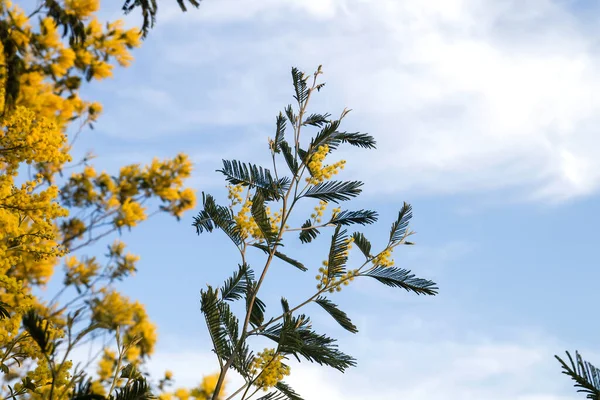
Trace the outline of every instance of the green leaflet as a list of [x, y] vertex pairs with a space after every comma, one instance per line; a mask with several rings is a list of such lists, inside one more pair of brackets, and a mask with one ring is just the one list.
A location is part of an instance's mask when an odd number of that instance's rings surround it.
[[413, 292], [417, 294], [434, 295], [438, 294], [438, 288], [434, 282], [432, 281], [420, 278], [416, 278], [414, 274], [411, 274], [411, 271], [394, 267], [384, 267], [378, 266], [368, 271], [359, 275], [371, 277], [388, 286], [402, 288], [410, 292]]
[[345, 329], [353, 333], [357, 333], [358, 331], [357, 327], [353, 324], [345, 312], [341, 311], [335, 304], [325, 297], [320, 296], [314, 301], [319, 305], [326, 311]]

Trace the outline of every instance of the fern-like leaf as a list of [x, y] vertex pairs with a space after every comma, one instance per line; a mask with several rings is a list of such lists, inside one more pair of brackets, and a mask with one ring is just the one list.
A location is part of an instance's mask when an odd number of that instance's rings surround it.
[[291, 148], [287, 141], [283, 140], [280, 144], [279, 147], [289, 168], [293, 175], [295, 175], [298, 171], [298, 164], [292, 153], [292, 149]]
[[308, 77], [305, 76], [301, 71], [294, 67], [292, 69], [292, 76], [295, 93], [294, 97], [297, 101], [300, 106], [302, 106], [308, 97], [309, 90], [307, 86], [307, 81]]
[[[138, 378], [128, 385], [117, 389], [115, 397], [114, 395], [114, 400], [138, 400], [155, 399], [156, 397], [150, 392], [150, 387], [144, 378]], [[113, 396], [110, 397], [113, 399]]]
[[[258, 327], [262, 325], [264, 321], [264, 313], [266, 309], [266, 304], [257, 297], [255, 297], [254, 301], [250, 315], [250, 323], [254, 328]], [[248, 286], [246, 298], [247, 299], [246, 306], [246, 311], [248, 311], [250, 304], [250, 299], [255, 295], [257, 286], [255, 282], [250, 282]]]
[[239, 345], [236, 349], [236, 356], [232, 364], [233, 368], [239, 373], [247, 380], [251, 380], [251, 375], [249, 372], [252, 364], [254, 360], [254, 354], [246, 343]]
[[254, 188], [264, 196], [265, 200], [270, 200], [279, 199], [283, 194], [286, 188], [286, 184], [287, 180], [281, 180], [277, 181], [273, 179], [270, 170], [253, 164], [248, 164], [235, 160], [231, 161], [227, 160], [223, 160], [223, 168], [216, 171], [224, 174], [228, 182], [234, 185], [240, 185], [247, 186]]
[[353, 333], [357, 333], [358, 331], [357, 327], [353, 324], [347, 314], [338, 308], [339, 307], [325, 297], [320, 296], [314, 301], [319, 305], [333, 317], [335, 321], [339, 323], [343, 328]]
[[311, 141], [311, 148], [315, 151], [319, 146], [327, 145], [330, 149], [330, 151], [336, 148], [339, 141], [332, 140], [335, 136], [335, 134], [341, 122], [340, 120], [334, 120], [327, 122]]
[[196, 229], [197, 234], [200, 234], [205, 231], [211, 232], [216, 228], [223, 230], [232, 241], [239, 247], [243, 241], [240, 230], [234, 220], [232, 211], [228, 208], [217, 204], [212, 196], [204, 193], [202, 195], [204, 208], [194, 219], [193, 225]]
[[329, 223], [339, 225], [348, 225], [357, 224], [364, 225], [371, 224], [377, 221], [378, 214], [374, 211], [368, 210], [351, 211], [345, 210], [339, 213], [335, 214]]
[[405, 238], [410, 220], [412, 217], [412, 206], [405, 201], [402, 208], [399, 212], [397, 220], [393, 223], [391, 228], [390, 235], [389, 243], [391, 244], [396, 243], [400, 241]]
[[[177, 2], [183, 12], [186, 12], [187, 10], [184, 0], [177, 0]], [[187, 0], [190, 4], [196, 8], [198, 8], [200, 5], [200, 0]]]
[[[284, 261], [301, 270], [302, 271], [306, 271], [307, 269], [302, 263], [289, 257], [286, 255], [278, 251], [275, 251], [274, 256]], [[259, 249], [264, 251], [267, 255], [271, 250], [269, 247], [262, 244], [257, 243], [253, 243], [252, 246]]]
[[246, 294], [248, 282], [248, 277], [253, 276], [253, 272], [249, 269], [247, 264], [239, 265], [238, 271], [234, 272], [233, 276], [232, 276], [225, 281], [220, 291], [222, 300], [227, 301], [239, 300]]
[[298, 148], [298, 155], [299, 155], [302, 162], [306, 164], [308, 164], [309, 153], [301, 148]]
[[22, 322], [24, 328], [38, 345], [44, 354], [52, 354], [55, 348], [55, 343], [53, 343], [53, 338], [49, 328], [49, 321], [45, 320], [32, 309], [23, 315]]
[[346, 201], [359, 195], [363, 191], [359, 188], [364, 184], [359, 181], [349, 181], [345, 182], [341, 181], [326, 181], [310, 187], [303, 195], [303, 197], [315, 198], [324, 201], [337, 203], [340, 201]]
[[289, 303], [287, 299], [283, 297], [282, 297], [280, 301], [282, 307], [283, 313], [284, 314], [288, 314], [290, 311]]
[[285, 134], [286, 122], [285, 118], [281, 112], [280, 112], [276, 120], [276, 133], [274, 142], [275, 146], [273, 150], [277, 153], [280, 153], [282, 144], [285, 140]]
[[77, 384], [74, 389], [70, 397], [71, 400], [106, 400], [105, 396], [99, 395], [92, 392], [91, 377], [86, 380], [82, 377]]
[[[347, 143], [353, 146], [368, 149], [376, 149], [376, 142], [374, 138], [370, 135], [362, 133], [354, 132], [356, 133], [340, 132], [336, 132], [335, 139], [339, 141], [339, 143]], [[334, 141], [334, 147], [335, 145], [335, 140]]]
[[356, 365], [355, 359], [348, 355], [338, 350], [336, 340], [323, 335], [318, 334], [311, 329], [310, 319], [304, 315], [299, 315], [297, 318], [287, 314], [283, 319], [283, 323], [276, 324], [266, 329], [259, 334], [278, 343], [279, 349], [282, 353], [292, 355], [300, 361], [299, 357], [303, 357], [309, 361], [328, 366], [343, 372], [348, 368]]
[[9, 305], [7, 303], [1, 302], [0, 303], [0, 320], [11, 317], [10, 316], [10, 312], [8, 310]]
[[205, 318], [207, 326], [213, 345], [213, 349], [221, 364], [224, 359], [226, 359], [231, 355], [231, 350], [227, 338], [227, 332], [222, 325], [221, 317], [219, 307], [219, 301], [216, 290], [209, 286], [207, 291], [201, 289], [201, 311]]
[[264, 238], [269, 245], [271, 245], [276, 241], [277, 237], [277, 232], [272, 229], [271, 223], [269, 218], [266, 212], [265, 200], [261, 192], [257, 191], [253, 199], [251, 209], [251, 213], [253, 218], [255, 222], [259, 228]]
[[281, 381], [277, 383], [275, 387], [279, 392], [285, 396], [284, 398], [288, 400], [303, 400], [301, 396], [294, 391], [289, 385], [282, 381]]
[[324, 125], [330, 121], [328, 119], [331, 115], [328, 113], [324, 114], [313, 114], [309, 115], [303, 122], [302, 125], [308, 125], [315, 126], [320, 128]]
[[126, 0], [122, 8], [125, 14], [127, 14], [137, 7], [140, 7], [140, 11], [142, 15], [143, 20], [141, 30], [142, 38], [146, 38], [151, 28], [153, 28], [156, 22], [157, 4], [156, 0]]
[[256, 399], [259, 400], [285, 400], [287, 399], [285, 395], [279, 392], [275, 392], [277, 391], [268, 393], [265, 395], [258, 398]]
[[[126, 15], [139, 6], [142, 17], [142, 26], [140, 30], [142, 34], [142, 38], [145, 39], [149, 33], [149, 32], [154, 26], [156, 22], [157, 6], [157, 0], [125, 0], [122, 9]], [[183, 12], [187, 11], [186, 0], [177, 0], [177, 4]], [[200, 0], [187, 0], [188, 4], [196, 8], [200, 6]]]
[[293, 126], [295, 126], [297, 122], [297, 118], [298, 118], [295, 114], [291, 105], [288, 105], [285, 110], [286, 115], [288, 119]]
[[563, 370], [562, 373], [568, 376], [575, 382], [574, 387], [579, 388], [576, 392], [582, 392], [587, 394], [586, 398], [593, 400], [600, 400], [600, 370], [589, 362], [585, 361], [577, 351], [575, 352], [576, 360], [574, 361], [570, 353], [567, 350], [566, 354], [569, 359], [570, 365], [568, 364], [555, 354], [555, 358], [560, 362]]
[[366, 258], [368, 261], [371, 257], [371, 244], [362, 233], [358, 232], [354, 232], [352, 236], [354, 240], [354, 244], [356, 244], [356, 245]]
[[311, 142], [312, 148], [316, 149], [318, 147], [327, 144], [331, 151], [338, 148], [340, 144], [347, 143], [353, 146], [368, 149], [374, 149], [376, 146], [376, 141], [372, 136], [367, 134], [356, 132], [351, 133], [347, 132], [340, 132], [337, 130], [341, 124], [341, 120], [333, 120], [335, 121], [330, 121], [322, 128]]
[[348, 244], [346, 230], [341, 230], [341, 225], [337, 225], [332, 236], [328, 258], [327, 273], [329, 279], [341, 276], [345, 271], [345, 265], [347, 261], [347, 256]]
[[378, 266], [366, 272], [359, 274], [361, 275], [371, 277], [379, 281], [388, 286], [402, 288], [410, 292], [427, 295], [436, 295], [438, 292], [438, 288], [434, 282], [432, 281], [420, 278], [416, 278], [414, 274], [411, 274], [411, 271], [394, 267], [386, 267]]
[[219, 302], [217, 305], [219, 312], [221, 323], [223, 327], [227, 333], [231, 349], [235, 349], [238, 345], [239, 333], [239, 321], [237, 317], [233, 314], [228, 303], [223, 302]]
[[308, 243], [310, 242], [317, 237], [320, 232], [317, 228], [312, 227], [312, 222], [309, 218], [301, 227], [302, 230], [300, 231], [299, 238], [302, 243]]

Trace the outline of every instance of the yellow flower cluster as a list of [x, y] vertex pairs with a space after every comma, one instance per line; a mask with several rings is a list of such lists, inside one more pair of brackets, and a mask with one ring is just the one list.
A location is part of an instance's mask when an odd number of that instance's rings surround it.
[[99, 380], [94, 380], [91, 382], [91, 386], [90, 388], [92, 393], [97, 395], [106, 396], [107, 392], [102, 384]]
[[[64, 254], [65, 250], [59, 244], [56, 227], [54, 221], [67, 215], [68, 211], [55, 202], [59, 193], [56, 185], [40, 189], [41, 180], [38, 176], [17, 186], [15, 182], [20, 167], [24, 164], [52, 163], [61, 164], [71, 160], [65, 149], [66, 137], [51, 120], [18, 105], [14, 110], [0, 118], [0, 203], [0, 276], [11, 270], [11, 276], [25, 284], [45, 284], [52, 274], [55, 258]], [[0, 89], [5, 83], [0, 81]]]
[[234, 206], [243, 202], [243, 198], [241, 194], [244, 190], [244, 187], [240, 185], [229, 185], [227, 186], [228, 192], [228, 199], [231, 200], [231, 205]]
[[235, 216], [234, 214], [234, 219], [241, 231], [241, 235], [243, 239], [247, 239], [249, 237], [258, 238], [262, 238], [262, 232], [251, 215], [252, 199], [246, 199], [241, 208]]
[[[332, 294], [335, 291], [341, 291], [343, 286], [349, 285], [349, 282], [353, 281], [355, 276], [358, 275], [358, 270], [350, 270], [338, 277], [329, 278], [328, 273], [328, 260], [323, 260], [323, 266], [319, 268], [319, 274], [315, 277], [318, 282], [317, 289], [321, 290], [325, 289]], [[342, 256], [347, 257], [354, 241], [355, 240], [351, 237], [347, 239], [347, 247]]]
[[265, 391], [274, 386], [286, 376], [290, 374], [290, 367], [282, 363], [284, 357], [282, 354], [276, 353], [275, 349], [271, 349], [265, 348], [263, 352], [259, 352], [253, 361], [250, 367], [250, 373], [254, 376], [260, 373], [254, 384]]
[[390, 247], [379, 254], [378, 256], [374, 257], [372, 261], [373, 265], [385, 267], [390, 267], [394, 265], [394, 260], [391, 258], [392, 250]]
[[[163, 161], [153, 160], [151, 164], [142, 168], [136, 164], [129, 165], [121, 168], [118, 176], [112, 177], [104, 172], [97, 174], [93, 167], [87, 165], [81, 173], [76, 173], [71, 176], [68, 183], [63, 187], [61, 197], [65, 199], [69, 206], [82, 208], [95, 206], [114, 213], [113, 223], [118, 227], [131, 227], [135, 226], [147, 218], [146, 212], [140, 201], [152, 197], [158, 197], [164, 204], [160, 208], [178, 218], [185, 212], [195, 205], [195, 192], [191, 189], [183, 187], [185, 178], [189, 177], [191, 173], [191, 163], [186, 155], [180, 154], [173, 159]], [[77, 224], [81, 229], [81, 223], [68, 221], [62, 223], [63, 236], [70, 241], [80, 237], [86, 230], [78, 229], [79, 235], [73, 235], [73, 225]]]
[[[207, 399], [211, 398], [215, 390], [216, 385], [219, 377], [219, 373], [215, 374], [204, 376], [198, 388], [192, 390], [191, 394], [198, 400], [203, 399]], [[224, 390], [224, 384], [219, 393], [219, 397], [223, 396]]]
[[[125, 167], [116, 178], [87, 166], [71, 175], [61, 189], [53, 184], [58, 174], [64, 172], [72, 151], [66, 132], [75, 132], [73, 121], [82, 125], [96, 120], [102, 111], [101, 104], [80, 98], [80, 88], [87, 78], [98, 81], [111, 75], [114, 64], [127, 65], [132, 61], [130, 50], [140, 45], [139, 28], [125, 29], [123, 21], [102, 23], [95, 15], [99, 9], [100, 0], [66, 0], [59, 2], [74, 21], [80, 20], [87, 35], [84, 42], [70, 42], [62, 38], [62, 29], [47, 14], [47, 7], [43, 5], [40, 12], [29, 17], [19, 4], [5, 0], [0, 0], [0, 20], [5, 22], [7, 38], [15, 41], [19, 47], [18, 55], [23, 63], [19, 80], [15, 107], [5, 109], [6, 65], [4, 46], [0, 43], [0, 299], [12, 314], [0, 323], [0, 349], [5, 360], [18, 353], [28, 367], [20, 369], [10, 364], [10, 376], [29, 377], [40, 387], [38, 394], [28, 393], [32, 399], [49, 398], [47, 384], [52, 375], [37, 345], [30, 337], [22, 335], [21, 318], [31, 306], [42, 315], [54, 314], [48, 322], [54, 337], [64, 336], [66, 319], [58, 304], [48, 306], [32, 294], [45, 285], [74, 241], [84, 238], [91, 229], [87, 222], [91, 212], [99, 217], [103, 225], [112, 220], [111, 230], [116, 226], [134, 226], [147, 216], [141, 202], [150, 197], [158, 198], [162, 203], [161, 209], [178, 218], [195, 204], [195, 191], [184, 187], [184, 180], [191, 175], [192, 163], [184, 154], [165, 161], [154, 160], [146, 167], [135, 166]], [[122, 323], [125, 343], [140, 334], [143, 339], [126, 353], [126, 358], [131, 361], [139, 361], [152, 352], [156, 338], [156, 331], [141, 304], [132, 302], [109, 289], [95, 293], [96, 300], [90, 305], [93, 317], [115, 326], [115, 321]], [[77, 256], [64, 260], [66, 271], [65, 284], [89, 285], [101, 271], [95, 257]], [[138, 257], [124, 252], [120, 242], [111, 247], [110, 277], [114, 279], [134, 272]], [[67, 362], [59, 366], [56, 383], [60, 390], [65, 385], [72, 366]], [[94, 392], [103, 393], [102, 383], [94, 380]], [[70, 219], [67, 208], [78, 208]], [[23, 179], [28, 168], [31, 178]]]
[[[241, 207], [234, 216], [234, 220], [241, 230], [241, 235], [244, 240], [250, 237], [259, 241], [265, 238], [251, 214], [252, 202], [249, 193], [245, 201], [241, 194], [244, 189], [241, 185], [228, 185], [228, 196], [231, 208], [240, 203]], [[283, 210], [281, 209], [273, 214], [270, 207], [265, 207], [265, 211], [269, 219], [272, 230], [277, 232], [280, 228]], [[285, 229], [290, 228], [286, 223]]]
[[117, 365], [117, 357], [116, 352], [108, 348], [104, 348], [102, 356], [99, 362], [98, 361], [97, 372], [98, 376], [101, 381], [107, 381], [111, 380], [114, 375], [115, 370]]
[[[160, 399], [166, 399], [189, 400], [193, 398], [195, 400], [207, 400], [211, 399], [219, 377], [219, 373], [206, 376], [204, 376], [201, 382], [198, 386], [191, 389], [181, 388], [176, 389], [173, 393], [161, 393], [159, 396]], [[165, 380], [172, 380], [173, 376], [170, 370], [165, 372]], [[217, 398], [222, 399], [226, 385], [222, 385], [221, 389]]]
[[87, 229], [87, 225], [80, 219], [75, 217], [69, 219], [61, 221], [60, 228], [62, 234], [63, 242], [63, 246], [69, 247], [69, 244], [74, 240], [82, 238]]
[[311, 218], [317, 223], [319, 223], [322, 221], [322, 217], [327, 206], [327, 202], [325, 201], [320, 201], [318, 205], [315, 207], [314, 211], [315, 212], [311, 214]]
[[109, 268], [111, 279], [121, 279], [126, 276], [131, 275], [137, 271], [136, 266], [137, 261], [139, 261], [140, 257], [131, 253], [124, 253], [125, 244], [117, 239], [109, 248], [109, 253], [106, 255], [114, 262]]
[[340, 169], [344, 168], [346, 161], [344, 160], [339, 161], [331, 165], [323, 165], [323, 162], [329, 152], [329, 145], [322, 145], [317, 148], [317, 151], [312, 156], [307, 166], [312, 176], [305, 179], [311, 184], [317, 184], [329, 179], [338, 173]]
[[[34, 369], [27, 372], [26, 376], [32, 380], [36, 387], [36, 393], [29, 398], [42, 400], [50, 398], [51, 385], [52, 379], [52, 373], [47, 362], [39, 361]], [[53, 392], [59, 393], [63, 392], [70, 381], [71, 377], [69, 371], [72, 366], [72, 361], [68, 360], [63, 363], [57, 372], [54, 382], [54, 387]], [[22, 387], [22, 383], [16, 383], [14, 389], [18, 391]]]
[[[266, 212], [269, 217], [269, 218], [271, 225], [271, 229], [275, 232], [279, 230], [281, 224], [282, 218], [283, 209], [281, 209], [271, 215], [271, 211], [269, 207], [266, 207]], [[287, 226], [286, 224], [285, 228], [289, 228], [288, 224]]]
[[122, 256], [124, 250], [126, 246], [125, 243], [119, 240], [115, 240], [111, 246], [109, 248], [109, 256], [112, 257], [117, 257]]
[[[0, 340], [3, 344], [2, 359], [7, 360], [11, 355], [21, 363], [26, 359], [34, 362], [28, 368], [18, 369], [14, 365], [11, 369], [11, 373], [20, 373], [24, 379], [28, 378], [36, 388], [36, 393], [28, 397], [36, 400], [49, 398], [50, 383], [54, 374], [56, 390], [64, 390], [69, 381], [70, 376], [69, 371], [72, 366], [71, 361], [67, 361], [53, 374], [49, 367], [45, 357], [41, 352], [39, 346], [29, 336], [18, 333], [21, 316], [30, 307], [39, 312], [44, 308], [40, 304], [36, 304], [33, 296], [25, 295], [23, 304], [10, 310], [16, 312], [10, 318], [4, 319], [0, 325]], [[42, 329], [46, 329], [50, 338], [60, 339], [65, 337], [64, 329], [46, 318], [42, 324]], [[22, 287], [11, 279], [0, 275], [0, 287], [22, 293]], [[23, 383], [16, 383], [13, 388], [18, 392], [22, 387]], [[7, 298], [7, 294], [5, 292], [1, 297], [4, 302]]]
[[142, 339], [126, 353], [126, 358], [131, 362], [141, 361], [137, 358], [147, 356], [152, 354], [157, 337], [156, 332], [156, 327], [151, 323], [143, 306], [137, 301], [132, 303], [128, 298], [113, 290], [103, 288], [99, 291], [104, 295], [101, 297], [95, 298], [92, 303], [92, 319], [114, 330], [118, 325], [128, 341], [140, 335]]
[[[82, 21], [87, 35], [85, 42], [69, 44], [62, 40], [61, 33], [51, 17], [41, 17], [39, 30], [32, 27], [26, 14], [19, 6], [3, 1], [2, 18], [9, 21], [14, 25], [9, 34], [24, 48], [25, 73], [21, 77], [21, 92], [18, 100], [20, 104], [34, 111], [39, 115], [55, 119], [61, 128], [70, 122], [72, 117], [78, 117], [87, 114], [88, 121], [94, 121], [97, 117], [100, 108], [97, 103], [83, 101], [77, 93], [82, 79], [88, 72], [93, 79], [102, 79], [111, 75], [112, 66], [111, 61], [116, 61], [122, 65], [127, 65], [132, 59], [129, 50], [140, 45], [139, 31], [135, 28], [127, 30], [123, 29], [123, 23], [119, 21], [106, 24], [105, 28], [93, 14], [99, 9], [99, 0], [65, 0], [66, 11]], [[12, 16], [9, 20], [8, 13]]]
[[147, 218], [144, 207], [142, 207], [140, 203], [135, 201], [128, 197], [121, 206], [121, 207], [117, 216], [114, 220], [115, 225], [119, 227], [123, 226], [132, 227], [136, 225]]
[[65, 0], [65, 7], [66, 11], [73, 14], [79, 18], [85, 18], [90, 16], [94, 13], [98, 11], [100, 7], [100, 0]]
[[[188, 156], [184, 154], [179, 154], [171, 160], [161, 161], [155, 158], [150, 165], [145, 167], [142, 171], [138, 179], [146, 197], [154, 195], [158, 196], [162, 202], [168, 203], [160, 207], [166, 211], [178, 218], [186, 211], [194, 207], [196, 201], [195, 192], [189, 188], [183, 188], [185, 179], [191, 177], [192, 167], [192, 163]], [[120, 184], [123, 184], [124, 178], [129, 174], [124, 174], [120, 178]]]
[[[342, 285], [347, 286], [350, 282], [354, 280], [354, 277], [358, 275], [358, 270], [350, 270], [340, 276], [336, 278], [328, 278], [327, 273], [326, 267], [320, 267], [319, 272], [323, 275], [317, 275], [316, 278], [319, 282], [316, 289], [321, 290], [326, 289], [329, 293], [338, 292], [342, 290]], [[324, 260], [323, 264], [325, 265], [328, 263]]]
[[179, 400], [189, 400], [191, 396], [190, 391], [181, 387], [174, 392], [174, 396]]
[[2, 149], [0, 161], [0, 166], [6, 174], [16, 174], [18, 166], [24, 162], [28, 164], [37, 163], [53, 163], [62, 165], [72, 159], [67, 152], [67, 139], [56, 124], [50, 119], [37, 114], [32, 110], [24, 107], [18, 106], [13, 112], [9, 113], [0, 121], [3, 128], [0, 132], [0, 148]]
[[90, 285], [92, 280], [97, 274], [100, 269], [100, 265], [96, 261], [96, 257], [85, 258], [81, 261], [72, 255], [65, 260], [65, 264], [66, 274], [64, 284], [67, 285], [73, 285], [78, 286], [82, 285], [86, 287]]
[[[11, 316], [2, 320], [0, 327], [0, 343], [3, 349], [7, 349], [13, 341], [17, 340], [20, 326], [21, 326], [21, 317], [28, 309], [34, 305], [34, 298], [27, 292], [22, 283], [13, 277], [10, 277], [4, 274], [0, 274], [0, 302], [10, 305]], [[21, 351], [34, 356], [37, 352], [36, 344], [31, 341], [24, 344], [30, 351]]]

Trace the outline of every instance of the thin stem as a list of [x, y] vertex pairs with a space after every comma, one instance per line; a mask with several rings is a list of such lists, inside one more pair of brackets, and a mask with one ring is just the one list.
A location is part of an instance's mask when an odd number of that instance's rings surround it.
[[42, 9], [45, 4], [45, 2], [43, 1], [41, 1], [39, 6], [31, 13], [27, 16], [27, 19], [30, 19], [42, 10]]
[[118, 326], [117, 325], [116, 332], [116, 339], [119, 352], [115, 373], [113, 378], [112, 383], [107, 396], [109, 398], [116, 384], [117, 379], [121, 366], [123, 354], [124, 352], [120, 342], [120, 331]]
[[[211, 400], [217, 400], [218, 394], [223, 384], [225, 377], [235, 358], [235, 354], [239, 351], [245, 340], [249, 334], [248, 330], [248, 326], [250, 322], [251, 313], [253, 309], [257, 295], [264, 281], [282, 236], [285, 230], [284, 228], [291, 212], [299, 198], [297, 196], [298, 188], [302, 174], [306, 167], [301, 170], [296, 171], [287, 192], [283, 198], [283, 205], [281, 223], [281, 227], [273, 246], [270, 250], [262, 272], [257, 282], [256, 287], [249, 300], [241, 335], [237, 346], [233, 353], [222, 368]], [[299, 109], [298, 120], [294, 127], [295, 151], [295, 158], [297, 159], [300, 147], [299, 143], [303, 117], [310, 99], [311, 93], [315, 90], [317, 77], [321, 72], [321, 66], [314, 75], [313, 84], [308, 91], [307, 97], [303, 102], [299, 102]], [[294, 198], [290, 201], [290, 196], [294, 188]]]

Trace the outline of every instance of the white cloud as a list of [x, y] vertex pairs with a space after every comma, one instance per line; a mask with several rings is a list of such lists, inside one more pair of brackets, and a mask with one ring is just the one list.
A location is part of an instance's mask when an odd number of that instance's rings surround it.
[[[406, 311], [393, 317], [393, 322], [387, 317], [365, 314], [353, 319], [360, 327], [359, 334], [338, 333], [340, 350], [349, 353], [357, 359], [358, 365], [344, 373], [304, 361], [300, 364], [290, 358], [292, 373], [286, 380], [305, 400], [360, 400], [365, 399], [394, 400], [398, 399], [425, 400], [433, 398], [441, 400], [564, 400], [576, 398], [576, 393], [569, 378], [561, 374], [560, 364], [554, 359], [553, 354], [564, 355], [565, 343], [535, 328], [509, 327], [491, 332], [487, 327], [475, 324], [467, 326], [453, 323], [452, 319], [424, 320], [415, 313]], [[146, 367], [154, 382], [163, 376], [166, 370], [173, 371], [175, 380], [175, 387], [194, 387], [200, 383], [203, 376], [214, 373], [219, 369], [215, 357], [208, 349], [210, 345], [205, 331], [198, 335], [182, 336], [171, 328], [169, 335], [161, 335], [156, 351]], [[69, 357], [75, 362], [86, 360], [100, 348], [96, 346], [89, 354], [86, 346], [78, 349]], [[244, 382], [232, 372], [227, 377], [227, 391], [230, 395]], [[599, 353], [590, 349], [580, 348], [584, 358], [593, 361], [600, 357]], [[253, 342], [256, 349], [271, 345]], [[316, 329], [324, 330], [317, 318]], [[93, 373], [96, 368], [93, 364], [87, 371]]]
[[[340, 349], [354, 356], [358, 361], [358, 366], [349, 369], [344, 373], [306, 362], [298, 363], [293, 359], [289, 361], [293, 373], [285, 380], [306, 400], [360, 400], [365, 399], [394, 400], [398, 399], [425, 400], [433, 398], [441, 400], [564, 400], [576, 398], [576, 393], [569, 378], [561, 374], [560, 364], [554, 359], [553, 354], [563, 355], [564, 344], [543, 332], [514, 328], [490, 335], [484, 326], [467, 328], [429, 321], [424, 322], [415, 314], [405, 313], [392, 323], [366, 315], [355, 320], [361, 324], [361, 331], [354, 336], [346, 333], [341, 336]], [[156, 351], [146, 368], [153, 380], [161, 378], [166, 370], [173, 371], [175, 380], [174, 387], [194, 387], [200, 383], [203, 376], [217, 372], [218, 368], [214, 355], [206, 349], [210, 346], [203, 331], [202, 337], [183, 337], [172, 334], [161, 338]], [[84, 361], [99, 348], [94, 345], [95, 350], [88, 354], [88, 348], [79, 348], [69, 357], [75, 362]], [[244, 382], [232, 372], [227, 378], [227, 391], [230, 395]], [[600, 354], [589, 349], [580, 349], [585, 358], [594, 361]], [[93, 374], [96, 368], [94, 363], [87, 371]]]
[[[600, 99], [595, 95], [600, 88], [596, 37], [560, 4], [547, 0], [493, 2], [480, 0], [397, 0], [259, 1], [226, 0], [218, 2], [203, 2], [200, 9], [183, 14], [173, 6], [162, 9], [159, 24], [148, 42], [162, 56], [146, 69], [158, 97], [138, 92], [155, 112], [130, 116], [129, 132], [137, 130], [145, 136], [201, 130], [203, 126], [238, 128], [236, 139], [247, 134], [242, 127], [271, 126], [276, 113], [291, 100], [289, 65], [310, 69], [324, 63], [328, 88], [314, 103], [336, 113], [346, 105], [356, 110], [345, 126], [374, 133], [379, 142], [378, 151], [357, 155], [356, 173], [378, 191], [391, 194], [409, 190], [420, 193], [448, 193], [513, 189], [533, 200], [559, 201], [594, 193], [600, 185], [600, 140], [596, 132]], [[156, 106], [167, 98], [174, 98], [173, 105]]]
[[[340, 348], [349, 352], [358, 359], [358, 366], [343, 373], [305, 362], [301, 364], [291, 361], [292, 373], [286, 380], [305, 400], [336, 399], [353, 400], [366, 399], [391, 400], [402, 399], [419, 400], [423, 399], [458, 400], [482, 399], [491, 400], [554, 400], [573, 399], [575, 392], [566, 376], [561, 375], [559, 365], [553, 357], [557, 350], [563, 348], [554, 340], [546, 336], [523, 333], [508, 339], [491, 339], [479, 330], [476, 334], [466, 335], [460, 339], [446, 338], [442, 331], [426, 332], [428, 327], [413, 323], [401, 330], [391, 326], [383, 334], [382, 327], [370, 329], [371, 335], [361, 332], [349, 340], [342, 340]], [[214, 360], [209, 353], [172, 351], [157, 354], [151, 365], [160, 375], [165, 367], [173, 371], [178, 385], [189, 386], [197, 384], [202, 373], [212, 372], [207, 366], [214, 364]], [[240, 380], [232, 379], [228, 388], [230, 393], [238, 387]]]

